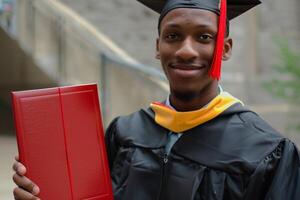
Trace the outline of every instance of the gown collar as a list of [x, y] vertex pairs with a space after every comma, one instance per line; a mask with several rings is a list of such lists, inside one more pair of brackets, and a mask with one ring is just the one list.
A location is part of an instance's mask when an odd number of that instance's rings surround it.
[[155, 116], [155, 122], [165, 128], [169, 130], [177, 133], [181, 133], [204, 123], [216, 117], [222, 113], [234, 104], [239, 103], [244, 104], [240, 100], [234, 97], [227, 92], [221, 91], [219, 95], [217, 95], [214, 99], [201, 109], [193, 111], [183, 112], [179, 112], [170, 107], [170, 104], [168, 100], [164, 103], [158, 102], [154, 102], [149, 105], [154, 112]]

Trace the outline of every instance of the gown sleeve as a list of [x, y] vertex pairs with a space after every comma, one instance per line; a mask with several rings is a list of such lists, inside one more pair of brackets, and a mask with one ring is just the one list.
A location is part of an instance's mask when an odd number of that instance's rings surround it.
[[118, 117], [111, 122], [106, 131], [105, 138], [106, 147], [108, 159], [110, 169], [112, 169], [116, 154], [117, 154], [119, 146], [116, 141], [116, 133], [117, 131], [116, 124]]
[[292, 142], [287, 139], [284, 139], [271, 154], [270, 154], [260, 163], [251, 177], [246, 191], [244, 199], [248, 200], [253, 199], [276, 200], [300, 200], [300, 159], [299, 152], [296, 146]]

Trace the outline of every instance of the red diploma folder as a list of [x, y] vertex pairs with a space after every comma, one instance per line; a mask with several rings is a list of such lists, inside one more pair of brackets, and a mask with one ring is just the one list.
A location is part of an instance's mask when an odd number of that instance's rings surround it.
[[17, 137], [18, 149], [21, 162], [27, 167], [27, 176], [31, 179], [39, 186], [41, 191], [39, 197], [44, 200], [113, 200], [112, 189], [104, 139], [103, 127], [100, 112], [97, 87], [94, 83], [90, 85], [84, 85], [15, 92], [12, 92], [13, 107]]

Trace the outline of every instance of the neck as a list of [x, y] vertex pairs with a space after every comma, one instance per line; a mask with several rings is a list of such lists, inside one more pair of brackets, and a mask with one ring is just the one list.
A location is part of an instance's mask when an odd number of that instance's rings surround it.
[[177, 93], [171, 90], [170, 98], [170, 102], [173, 107], [178, 111], [184, 112], [188, 111], [192, 111], [200, 109], [206, 105], [213, 99], [218, 95], [218, 82], [215, 82], [210, 85], [207, 86], [197, 93], [194, 94], [192, 98], [187, 99], [178, 97], [179, 96], [174, 94]]

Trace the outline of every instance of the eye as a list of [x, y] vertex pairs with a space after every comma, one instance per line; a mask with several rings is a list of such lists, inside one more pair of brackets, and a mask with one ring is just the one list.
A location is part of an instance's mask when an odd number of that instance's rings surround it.
[[165, 35], [165, 39], [168, 41], [173, 41], [178, 39], [179, 37], [180, 36], [176, 33], [169, 33]]
[[201, 41], [203, 41], [207, 42], [212, 40], [213, 38], [214, 37], [208, 34], [202, 34], [197, 38]]

